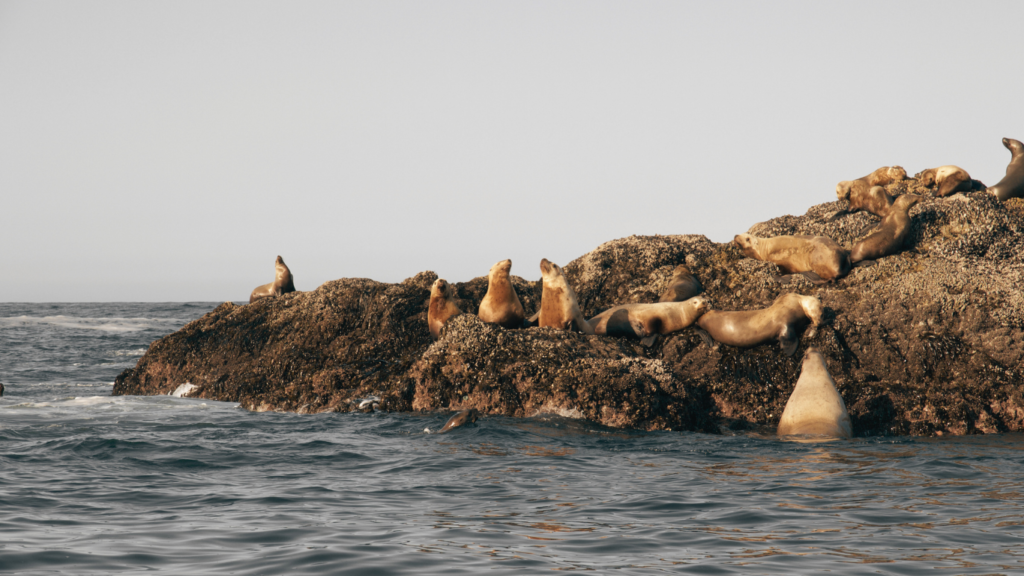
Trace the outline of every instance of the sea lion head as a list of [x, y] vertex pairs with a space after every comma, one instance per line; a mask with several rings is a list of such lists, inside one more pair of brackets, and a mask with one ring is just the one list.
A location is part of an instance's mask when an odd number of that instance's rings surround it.
[[446, 297], [448, 293], [449, 286], [446, 280], [438, 278], [432, 285], [431, 290], [431, 298], [440, 297]]
[[687, 300], [687, 302], [692, 304], [697, 312], [702, 315], [713, 308], [710, 299], [703, 295], [698, 295]]
[[907, 179], [907, 174], [904, 168], [895, 164], [888, 169], [888, 175], [892, 182], [898, 182]]
[[820, 300], [814, 296], [801, 296], [801, 306], [805, 315], [811, 321], [811, 327], [807, 334], [808, 337], [813, 337], [817, 328], [821, 323], [823, 312], [822, 306]]
[[1009, 138], [1002, 138], [1003, 145], [1011, 152], [1014, 158], [1021, 154], [1024, 154], [1024, 144], [1017, 140]]
[[496, 263], [490, 268], [489, 277], [493, 278], [497, 274], [502, 274], [507, 277], [511, 268], [512, 263], [511, 259], [507, 259]]
[[849, 200], [853, 183], [852, 181], [842, 181], [837, 184], [836, 189], [837, 200]]
[[905, 194], [897, 197], [893, 205], [893, 209], [906, 210], [908, 213], [911, 208], [919, 202], [924, 199], [922, 196], [914, 194]]
[[684, 264], [680, 264], [673, 269], [672, 276], [674, 277], [692, 274], [688, 266]]
[[920, 185], [924, 186], [929, 188], [935, 185], [935, 169], [927, 169], [922, 171], [915, 175], [915, 179], [917, 179]]
[[739, 247], [741, 252], [747, 257], [756, 258], [757, 252], [757, 245], [759, 239], [755, 236], [748, 234], [740, 234], [735, 236], [733, 242]]

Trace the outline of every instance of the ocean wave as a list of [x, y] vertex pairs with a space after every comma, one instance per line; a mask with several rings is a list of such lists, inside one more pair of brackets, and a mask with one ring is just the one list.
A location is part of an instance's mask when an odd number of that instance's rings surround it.
[[92, 330], [115, 333], [133, 332], [152, 329], [164, 329], [185, 324], [183, 320], [168, 318], [129, 318], [109, 317], [103, 318], [73, 317], [61, 315], [38, 317], [23, 316], [0, 318], [0, 328], [11, 328], [41, 326], [52, 326], [62, 328], [86, 330]]

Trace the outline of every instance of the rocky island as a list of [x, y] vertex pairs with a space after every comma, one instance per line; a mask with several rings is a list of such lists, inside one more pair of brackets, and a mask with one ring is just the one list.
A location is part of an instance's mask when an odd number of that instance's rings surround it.
[[[799, 377], [803, 350], [812, 345], [820, 350], [846, 404], [857, 436], [991, 433], [1024, 429], [1024, 199], [1001, 202], [985, 191], [940, 198], [911, 179], [887, 185], [888, 194], [918, 193], [928, 197], [911, 210], [912, 226], [903, 251], [821, 287], [799, 277], [788, 285], [775, 282], [776, 265], [743, 257], [733, 243], [716, 243], [697, 235], [631, 237], [610, 241], [563, 267], [587, 319], [616, 304], [657, 301], [677, 264], [686, 263], [702, 284], [715, 310], [746, 310], [768, 307], [778, 295], [790, 292], [818, 296], [824, 308], [824, 321], [813, 337], [802, 336], [797, 354], [787, 358], [776, 344], [744, 349], [706, 343], [691, 327], [643, 346], [639, 341], [540, 328], [508, 330], [465, 314], [447, 322], [437, 342], [431, 341], [426, 317], [433, 272], [422, 272], [396, 285], [355, 278], [331, 281], [310, 292], [295, 292], [241, 306], [228, 302], [154, 343], [136, 365], [117, 376], [112, 394], [169, 394], [185, 382], [195, 385], [189, 397], [240, 402], [247, 410], [311, 412], [358, 410], [360, 399], [377, 395], [381, 411], [478, 409], [481, 414], [527, 417], [544, 413], [587, 419], [610, 427], [655, 430], [717, 431], [772, 429]], [[763, 237], [797, 234], [826, 235], [847, 248], [877, 225], [878, 217], [862, 212], [830, 220], [846, 203], [833, 201], [812, 207], [804, 216], [784, 216], [752, 226], [748, 232]], [[487, 276], [453, 284], [464, 311], [475, 312], [487, 290]], [[528, 315], [540, 305], [541, 284], [513, 276], [513, 284]], [[536, 270], [534, 262], [517, 262], [518, 270]]]

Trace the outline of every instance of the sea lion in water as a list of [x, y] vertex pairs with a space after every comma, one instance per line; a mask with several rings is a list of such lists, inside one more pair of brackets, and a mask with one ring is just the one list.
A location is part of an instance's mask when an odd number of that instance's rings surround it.
[[896, 253], [902, 248], [906, 237], [911, 227], [910, 209], [916, 204], [923, 199], [920, 195], [906, 194], [898, 197], [889, 213], [875, 229], [866, 237], [854, 245], [850, 253], [850, 263], [863, 265], [863, 263]]
[[777, 431], [778, 436], [809, 434], [845, 438], [852, 437], [852, 424], [843, 400], [836, 388], [835, 383], [828, 371], [823, 355], [814, 347], [809, 347], [805, 353], [800, 376], [782, 414]]
[[843, 215], [861, 211], [865, 211], [880, 217], [884, 217], [890, 209], [894, 200], [881, 186], [869, 186], [865, 182], [857, 181], [851, 187], [843, 189], [841, 193], [837, 187], [837, 196], [839, 200], [844, 200], [848, 201], [848, 207], [833, 214], [829, 219], [831, 221]]
[[1, 382], [0, 384], [0, 397], [2, 397], [4, 393], [4, 386]]
[[734, 242], [745, 256], [759, 260], [773, 262], [788, 274], [802, 274], [816, 284], [821, 284], [832, 281], [847, 274], [851, 267], [848, 252], [829, 237], [802, 235], [761, 238], [748, 234], [741, 234], [734, 237]]
[[594, 331], [590, 324], [584, 319], [578, 305], [575, 293], [565, 278], [560, 266], [542, 258], [540, 265], [542, 273], [543, 286], [541, 304], [539, 315], [539, 327], [552, 327], [560, 329], [571, 329], [592, 335]]
[[1024, 197], [1024, 144], [1017, 140], [1003, 137], [1002, 141], [1004, 145], [1012, 154], [1011, 160], [1007, 167], [1005, 176], [996, 185], [989, 187], [988, 191], [996, 196], [998, 200], [1003, 201], [1012, 198]]
[[667, 289], [659, 298], [659, 302], [682, 302], [690, 299], [702, 293], [704, 288], [699, 281], [690, 271], [689, 267], [685, 265], [679, 265], [674, 270]]
[[455, 428], [468, 424], [476, 422], [479, 415], [478, 409], [471, 408], [459, 412], [450, 418], [446, 423], [437, 433], [445, 433]]
[[494, 323], [506, 328], [517, 328], [522, 327], [525, 316], [524, 309], [511, 283], [509, 275], [512, 262], [509, 258], [493, 265], [489, 271], [487, 292], [479, 306], [478, 316], [483, 322]]
[[451, 286], [443, 279], [438, 279], [432, 284], [428, 312], [428, 325], [431, 336], [433, 340], [437, 340], [442, 327], [449, 319], [462, 313], [462, 311], [451, 299]]
[[945, 197], [960, 192], [985, 189], [982, 184], [972, 179], [965, 169], [951, 165], [947, 165], [936, 168], [927, 169], [914, 176], [920, 184], [928, 188], [938, 185], [936, 196]]
[[699, 317], [696, 322], [700, 328], [704, 330], [716, 341], [727, 345], [741, 347], [753, 347], [772, 340], [778, 340], [786, 356], [792, 356], [796, 351], [799, 337], [797, 331], [809, 322], [811, 326], [808, 332], [808, 338], [813, 336], [822, 319], [822, 305], [817, 297], [790, 293], [778, 296], [769, 308], [749, 311], [725, 311], [709, 310]]
[[274, 282], [257, 287], [251, 293], [249, 302], [251, 303], [259, 299], [273, 296], [277, 296], [296, 291], [294, 286], [292, 273], [279, 254], [275, 262], [275, 269], [276, 273]]
[[682, 302], [637, 303], [615, 306], [587, 321], [597, 335], [637, 337], [643, 339], [645, 345], [653, 344], [658, 334], [662, 335], [681, 330], [691, 325], [710, 308], [710, 303], [705, 296], [696, 296]]

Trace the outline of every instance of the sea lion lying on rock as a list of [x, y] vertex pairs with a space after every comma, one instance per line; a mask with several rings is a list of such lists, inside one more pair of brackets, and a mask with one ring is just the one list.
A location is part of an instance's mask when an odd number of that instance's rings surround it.
[[524, 309], [512, 285], [509, 275], [512, 263], [509, 258], [493, 265], [489, 271], [487, 292], [479, 306], [478, 317], [485, 322], [497, 324], [505, 328], [522, 328], [525, 317]]
[[539, 326], [561, 329], [569, 329], [591, 335], [595, 333], [590, 324], [584, 319], [578, 305], [575, 293], [565, 278], [560, 266], [542, 258], [540, 265], [542, 273], [543, 285], [541, 307], [539, 314]]
[[428, 312], [428, 327], [433, 340], [437, 340], [442, 327], [447, 321], [453, 317], [463, 313], [461, 309], [452, 301], [451, 286], [443, 279], [438, 279], [432, 284]]
[[822, 305], [817, 297], [791, 293], [780, 295], [767, 309], [744, 311], [725, 311], [709, 310], [699, 317], [696, 322], [713, 340], [726, 345], [741, 347], [753, 347], [776, 339], [787, 356], [791, 356], [796, 352], [800, 331], [809, 321], [811, 327], [807, 335], [812, 338], [822, 319]]
[[938, 186], [936, 194], [939, 197], [945, 197], [958, 192], [964, 192], [974, 190], [984, 190], [984, 185], [972, 179], [965, 169], [951, 165], [947, 165], [936, 168], [927, 169], [914, 176], [920, 184], [927, 188]]
[[863, 210], [868, 211], [880, 217], [884, 217], [884, 213], [875, 212], [879, 207], [876, 201], [868, 201], [876, 194], [870, 190], [876, 186], [884, 186], [894, 182], [898, 182], [907, 179], [907, 173], [901, 166], [882, 166], [866, 176], [854, 180], [839, 182], [836, 187], [836, 192], [838, 200], [848, 200], [851, 208], [845, 212], [838, 212], [833, 218], [845, 213], [855, 212]]
[[837, 196], [840, 201], [844, 200], [848, 201], [848, 207], [835, 213], [828, 220], [834, 220], [843, 215], [863, 211], [882, 217], [887, 214], [893, 203], [893, 198], [880, 186], [869, 186], [865, 183], [858, 181], [854, 186], [842, 190], [842, 193], [837, 187]]
[[277, 296], [296, 291], [294, 286], [292, 274], [280, 255], [278, 255], [275, 262], [275, 281], [258, 287], [253, 290], [250, 296], [250, 303], [265, 297]]
[[[741, 234], [734, 237], [734, 242], [745, 256], [759, 260], [773, 262], [788, 274], [802, 274], [816, 284], [824, 284], [846, 275], [851, 267], [848, 252], [829, 237], [804, 235], [761, 238], [748, 234]], [[777, 278], [784, 283], [790, 279], [784, 277]]]
[[679, 265], [673, 270], [673, 274], [668, 287], [659, 299], [659, 302], [682, 302], [690, 299], [702, 293], [704, 288], [699, 281], [691, 272], [688, 266], [684, 265]]
[[472, 408], [459, 412], [450, 418], [446, 423], [437, 433], [445, 433], [455, 428], [476, 422], [479, 416], [478, 409]]
[[1003, 137], [1002, 142], [1007, 149], [1011, 151], [1011, 160], [1007, 167], [1005, 176], [995, 186], [989, 187], [988, 191], [996, 196], [998, 200], [1003, 201], [1012, 198], [1019, 198], [1024, 197], [1024, 144], [1017, 140]]
[[902, 248], [906, 237], [911, 228], [910, 209], [923, 199], [920, 195], [906, 194], [898, 197], [887, 215], [882, 221], [868, 236], [856, 243], [850, 253], [850, 261], [855, 265], [863, 266], [873, 264], [876, 259], [899, 252]]
[[801, 435], [820, 435], [841, 438], [848, 438], [852, 436], [852, 424], [843, 400], [836, 388], [835, 383], [828, 371], [822, 354], [815, 347], [809, 347], [805, 353], [799, 379], [784, 409], [777, 431], [778, 436]]
[[705, 296], [696, 296], [682, 302], [637, 303], [615, 306], [587, 321], [597, 335], [640, 337], [645, 345], [652, 345], [658, 336], [681, 330], [691, 325], [710, 308], [710, 303]]

